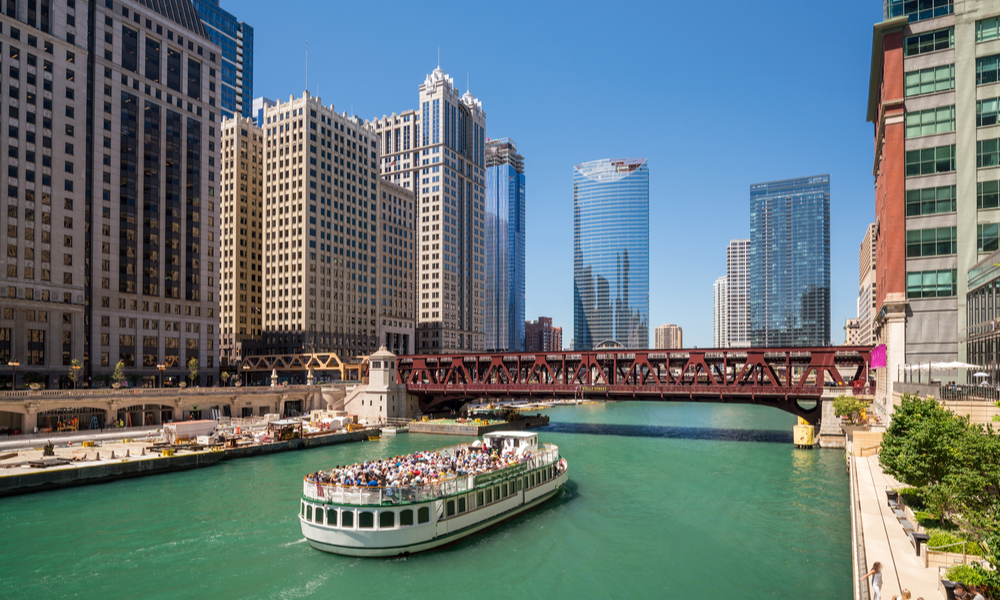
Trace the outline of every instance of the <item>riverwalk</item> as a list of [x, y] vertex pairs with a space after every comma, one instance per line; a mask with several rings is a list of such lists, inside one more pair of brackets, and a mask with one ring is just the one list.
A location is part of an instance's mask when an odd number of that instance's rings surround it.
[[[927, 568], [916, 554], [914, 547], [887, 502], [886, 490], [904, 486], [882, 471], [878, 456], [850, 457], [852, 485], [856, 491], [856, 502], [852, 502], [852, 524], [860, 534], [855, 550], [864, 552], [865, 570], [854, 578], [861, 576], [877, 561], [882, 563], [883, 585], [880, 596], [885, 600], [889, 600], [904, 589], [910, 590], [913, 599], [940, 600], [938, 572], [936, 568]], [[855, 600], [874, 598], [868, 581], [855, 586]]]

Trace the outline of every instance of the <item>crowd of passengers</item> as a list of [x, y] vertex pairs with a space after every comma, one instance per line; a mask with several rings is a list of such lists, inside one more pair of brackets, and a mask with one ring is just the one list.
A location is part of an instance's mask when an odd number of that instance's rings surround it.
[[347, 466], [339, 466], [331, 470], [312, 473], [308, 479], [322, 483], [346, 486], [391, 487], [435, 483], [461, 476], [474, 475], [504, 468], [528, 460], [531, 455], [530, 451], [519, 454], [467, 447], [448, 454], [442, 454], [435, 451], [421, 452]]

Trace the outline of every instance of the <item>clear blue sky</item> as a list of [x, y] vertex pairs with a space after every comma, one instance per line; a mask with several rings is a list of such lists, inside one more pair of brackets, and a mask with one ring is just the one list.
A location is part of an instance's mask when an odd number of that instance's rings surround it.
[[527, 185], [527, 250], [526, 317], [549, 316], [564, 329], [564, 345], [573, 338], [572, 166], [601, 157], [648, 158], [650, 173], [650, 329], [667, 322], [682, 325], [686, 347], [712, 345], [712, 283], [725, 272], [725, 246], [731, 238], [749, 237], [749, 186], [753, 183], [823, 173], [831, 173], [832, 331], [835, 344], [843, 341], [843, 320], [856, 315], [858, 250], [866, 225], [874, 219], [873, 126], [865, 121], [872, 27], [882, 17], [880, 0], [821, 2], [561, 2], [445, 3], [222, 0], [221, 6], [255, 27], [254, 95], [286, 100], [305, 89], [305, 40], [309, 41], [309, 89], [326, 103], [366, 119], [417, 107], [419, 83], [435, 68], [439, 46], [442, 66], [464, 91], [467, 73], [472, 93], [484, 103], [489, 137], [512, 137], [525, 157]]

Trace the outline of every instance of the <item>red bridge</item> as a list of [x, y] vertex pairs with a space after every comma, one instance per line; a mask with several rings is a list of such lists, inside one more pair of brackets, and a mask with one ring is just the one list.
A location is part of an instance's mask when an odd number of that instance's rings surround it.
[[[871, 347], [842, 347], [744, 349], [646, 350], [603, 349], [574, 352], [540, 353], [467, 354], [400, 357], [398, 363], [398, 381], [406, 384], [409, 392], [420, 397], [421, 411], [432, 412], [457, 408], [470, 400], [496, 398], [580, 398], [622, 400], [695, 401], [770, 405], [815, 422], [819, 419], [819, 402], [825, 387], [848, 386], [867, 394]], [[800, 400], [812, 405], [802, 407]]]

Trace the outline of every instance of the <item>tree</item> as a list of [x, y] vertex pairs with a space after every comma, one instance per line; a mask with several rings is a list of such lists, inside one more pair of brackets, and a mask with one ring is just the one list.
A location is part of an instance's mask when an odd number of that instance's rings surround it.
[[187, 362], [187, 367], [189, 371], [189, 378], [193, 387], [198, 373], [198, 367], [199, 365], [197, 357], [190, 357]]
[[41, 374], [37, 372], [30, 371], [24, 373], [22, 377], [22, 381], [25, 385], [38, 384], [45, 384], [47, 380], [46, 376]]
[[231, 374], [227, 371], [222, 371], [221, 375], [220, 373], [220, 378], [225, 386], [228, 382], [231, 376]]
[[120, 385], [126, 380], [126, 376], [124, 372], [125, 368], [124, 360], [119, 360], [115, 367], [114, 371], [112, 375], [112, 381]]
[[881, 443], [881, 449], [879, 453], [880, 463], [886, 471], [905, 482], [901, 477], [897, 464], [900, 455], [908, 441], [910, 433], [924, 417], [937, 411], [941, 408], [933, 398], [921, 398], [915, 394], [903, 394], [900, 405], [894, 410], [891, 422], [884, 434]]
[[864, 422], [864, 416], [868, 408], [869, 404], [861, 399], [851, 396], [842, 395], [833, 400], [833, 406], [836, 417], [847, 417], [851, 424], [860, 424]]
[[74, 389], [76, 389], [77, 383], [82, 366], [82, 362], [78, 359], [72, 359], [68, 377], [73, 384]]

